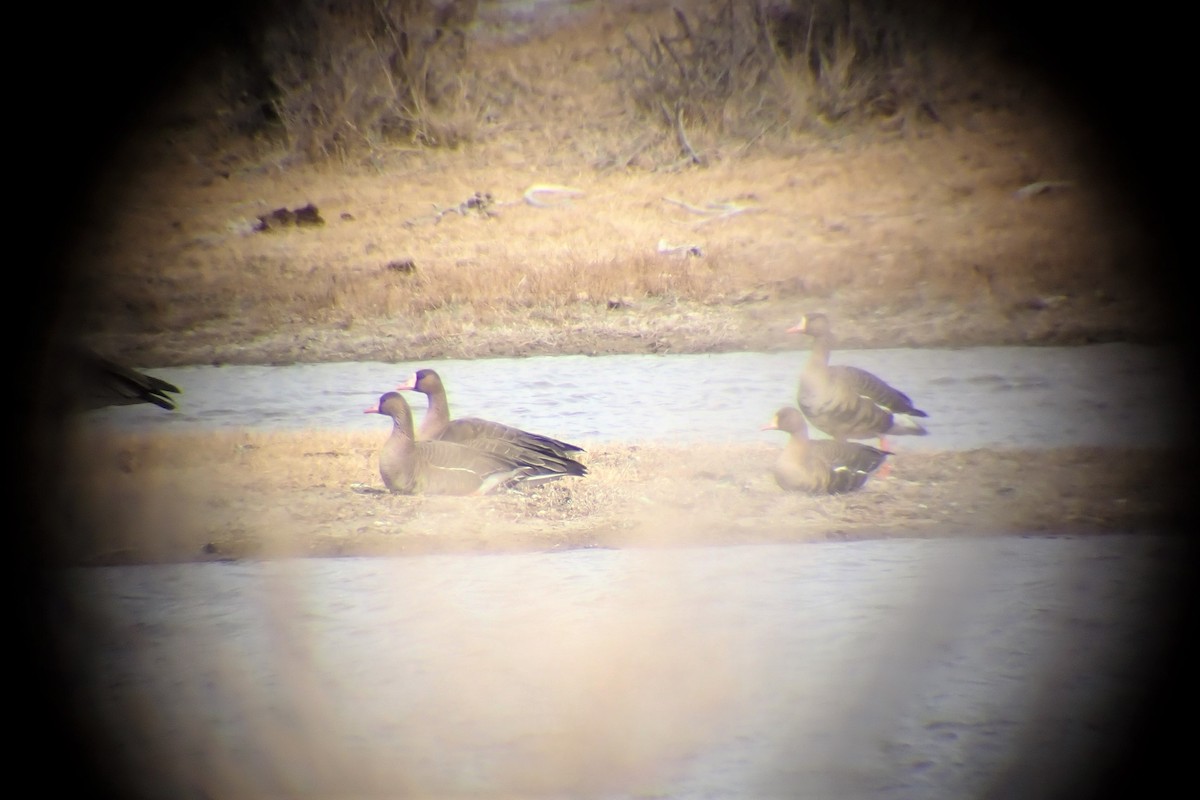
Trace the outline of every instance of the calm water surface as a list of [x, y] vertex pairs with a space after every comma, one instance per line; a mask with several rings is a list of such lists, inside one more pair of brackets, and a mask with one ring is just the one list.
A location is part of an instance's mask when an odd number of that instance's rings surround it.
[[[74, 570], [62, 574], [56, 626], [120, 768], [140, 778], [147, 797], [347, 796], [645, 798], [777, 797], [856, 798], [1054, 797], [1077, 763], [1102, 763], [1104, 742], [1126, 721], [1121, 703], [1140, 688], [1138, 662], [1156, 633], [1153, 590], [1182, 562], [1169, 539], [1145, 535], [1076, 538], [1012, 537], [946, 541], [900, 540], [810, 545], [200, 564]], [[360, 413], [419, 366], [436, 367], [448, 384], [453, 414], [485, 416], [575, 441], [755, 441], [777, 407], [792, 403], [806, 352], [675, 356], [576, 357], [153, 370], [186, 391], [178, 414], [131, 406], [91, 414], [92, 423], [168, 430], [207, 427], [384, 430], [378, 418]], [[904, 389], [929, 413], [930, 437], [904, 439], [906, 449], [1165, 444], [1179, 431], [1171, 355], [1159, 349], [1115, 344], [1089, 347], [841, 351], [833, 361], [864, 366]]]
[[1071, 769], [1103, 757], [1103, 744], [1128, 721], [1122, 704], [1140, 685], [1136, 659], [1153, 641], [1153, 588], [1179, 556], [1171, 540], [1154, 536], [883, 541], [805, 545], [178, 565], [73, 570], [62, 575], [58, 620], [80, 683], [94, 694], [118, 763], [143, 778], [153, 796], [224, 797], [332, 796], [694, 798], [724, 797], [955, 798], [984, 796], [1054, 797]]
[[[109, 409], [94, 413], [96, 423], [158, 427], [219, 426], [312, 428], [386, 431], [378, 417], [360, 413], [419, 367], [435, 367], [446, 381], [453, 416], [482, 416], [580, 443], [622, 441], [778, 441], [778, 435], [759, 431], [779, 407], [795, 403], [798, 374], [809, 354], [800, 352], [679, 355], [578, 356], [395, 363], [356, 362], [267, 367], [187, 367], [152, 371], [184, 388], [181, 411], [169, 415], [154, 407]], [[1025, 447], [1165, 444], [1177, 434], [1174, 382], [1177, 364], [1165, 350], [1122, 343], [1081, 347], [857, 350], [835, 352], [832, 361], [866, 367], [911, 395], [929, 416], [930, 437], [905, 437], [905, 449], [965, 449], [994, 446]], [[423, 413], [423, 396], [407, 393], [418, 414]]]

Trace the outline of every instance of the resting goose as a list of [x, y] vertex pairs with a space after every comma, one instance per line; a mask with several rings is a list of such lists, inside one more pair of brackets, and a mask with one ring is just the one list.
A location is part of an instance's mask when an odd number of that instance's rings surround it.
[[411, 408], [400, 393], [390, 392], [382, 395], [377, 406], [363, 411], [391, 417], [393, 424], [392, 432], [380, 452], [380, 473], [384, 483], [391, 491], [406, 494], [486, 494], [498, 488], [522, 482], [538, 483], [569, 475], [582, 475], [585, 471], [577, 462], [557, 463], [548, 458], [524, 459], [505, 452], [497, 452], [448, 441], [415, 441]]
[[777, 412], [771, 422], [762, 430], [781, 430], [790, 434], [789, 442], [779, 456], [772, 469], [776, 481], [782, 489], [815, 494], [837, 494], [857, 490], [882, 466], [890, 452], [859, 443], [831, 440], [810, 440], [804, 416], [797, 408], [785, 407]]
[[583, 452], [583, 448], [546, 436], [533, 433], [500, 423], [475, 417], [451, 420], [445, 387], [438, 373], [431, 369], [421, 369], [412, 374], [405, 382], [396, 388], [400, 391], [415, 391], [425, 394], [428, 399], [427, 409], [418, 435], [421, 440], [436, 440], [456, 442], [473, 446], [480, 440], [492, 440], [496, 442], [506, 442], [521, 451], [533, 451], [560, 458], [571, 460], [569, 454]]
[[926, 412], [915, 408], [910, 398], [871, 373], [853, 366], [829, 366], [831, 332], [828, 319], [823, 313], [801, 316], [800, 321], [786, 332], [807, 334], [814, 338], [811, 353], [799, 380], [798, 405], [810, 423], [820, 430], [840, 441], [878, 437], [882, 446], [885, 435], [927, 435], [926, 429], [911, 417], [927, 417]]

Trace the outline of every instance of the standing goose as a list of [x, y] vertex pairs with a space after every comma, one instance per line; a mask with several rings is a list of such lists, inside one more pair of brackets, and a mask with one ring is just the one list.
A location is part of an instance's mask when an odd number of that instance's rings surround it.
[[777, 412], [771, 422], [762, 430], [781, 430], [790, 434], [789, 442], [779, 456], [772, 469], [777, 485], [786, 490], [800, 491], [812, 494], [838, 494], [857, 490], [882, 466], [890, 452], [859, 443], [833, 440], [810, 440], [804, 416], [797, 408], [785, 407]]
[[491, 440], [497, 447], [499, 442], [507, 442], [519, 451], [533, 451], [574, 462], [569, 454], [583, 452], [583, 448], [546, 436], [529, 432], [497, 422], [474, 417], [451, 420], [446, 392], [442, 381], [437, 372], [431, 369], [421, 369], [412, 374], [405, 382], [396, 388], [400, 391], [415, 391], [425, 394], [429, 400], [419, 433], [419, 439], [449, 441], [476, 446], [480, 440]]
[[811, 424], [839, 441], [878, 437], [882, 446], [886, 435], [927, 435], [926, 429], [911, 417], [927, 417], [926, 412], [915, 408], [910, 398], [871, 373], [853, 366], [829, 366], [831, 332], [828, 319], [823, 313], [801, 316], [800, 321], [786, 332], [808, 334], [814, 338], [812, 350], [799, 381], [798, 404]]
[[380, 452], [380, 473], [384, 483], [391, 491], [406, 494], [486, 494], [500, 487], [523, 482], [538, 483], [569, 475], [583, 475], [584, 469], [575, 462], [559, 464], [545, 458], [538, 460], [519, 458], [503, 452], [496, 452], [447, 441], [415, 441], [411, 408], [400, 393], [390, 392], [382, 395], [377, 406], [363, 411], [391, 417], [393, 424], [392, 432]]
[[92, 410], [107, 406], [151, 403], [167, 410], [176, 410], [176, 403], [167, 393], [180, 394], [181, 390], [169, 382], [139, 372], [109, 360], [82, 346], [70, 346], [61, 350], [56, 363], [48, 365], [50, 369], [59, 370], [58, 378], [65, 403], [78, 410]]

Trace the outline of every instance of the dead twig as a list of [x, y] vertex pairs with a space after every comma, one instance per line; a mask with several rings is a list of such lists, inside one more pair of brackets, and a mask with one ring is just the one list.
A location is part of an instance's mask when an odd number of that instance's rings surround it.
[[495, 209], [498, 205], [490, 192], [475, 192], [471, 197], [456, 205], [448, 208], [439, 208], [434, 204], [435, 211], [431, 214], [408, 219], [402, 224], [407, 228], [411, 228], [421, 222], [427, 222], [431, 224], [438, 224], [446, 215], [455, 214], [463, 216], [473, 213], [488, 219], [498, 216]]
[[[571, 199], [584, 196], [584, 191], [572, 187], [553, 184], [534, 184], [527, 188], [523, 194], [524, 201], [531, 206], [543, 208], [558, 207], [569, 203]], [[560, 199], [553, 202], [548, 202], [541, 197], [544, 195], [557, 195]]]
[[665, 104], [660, 102], [661, 108], [669, 123], [673, 125], [679, 145], [691, 163], [700, 165], [705, 163], [704, 159], [694, 150], [687, 137], [682, 120], [682, 107], [677, 105], [674, 116], [668, 110]]
[[1036, 196], [1051, 192], [1069, 188], [1073, 188], [1075, 182], [1066, 180], [1047, 180], [1045, 181], [1039, 181], [1028, 184], [1015, 191], [1014, 196], [1018, 199], [1024, 200]]
[[626, 168], [646, 149], [664, 138], [665, 134], [658, 131], [652, 131], [642, 134], [625, 152], [614, 157], [608, 165], [620, 168]]
[[695, 224], [695, 228], [713, 221], [727, 218], [749, 212], [755, 212], [765, 210], [760, 206], [730, 201], [711, 201], [702, 206], [698, 206], [670, 197], [663, 197], [664, 201], [681, 207], [693, 214], [705, 216], [707, 218]]
[[704, 254], [702, 248], [698, 245], [687, 244], [677, 245], [670, 245], [665, 238], [659, 240], [656, 248], [658, 253], [665, 255], [681, 255], [685, 257], [702, 257]]

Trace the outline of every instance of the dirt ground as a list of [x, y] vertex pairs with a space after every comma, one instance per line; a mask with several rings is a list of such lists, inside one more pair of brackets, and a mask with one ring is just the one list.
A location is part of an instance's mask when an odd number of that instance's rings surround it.
[[[682, 175], [473, 164], [467, 154], [433, 154], [430, 165], [409, 165], [382, 175], [331, 173], [305, 168], [248, 172], [212, 183], [198, 167], [146, 175], [146, 192], [116, 223], [120, 240], [100, 249], [106, 278], [93, 289], [89, 341], [109, 354], [146, 366], [204, 363], [279, 363], [345, 360], [403, 361], [544, 354], [683, 353], [800, 348], [803, 344], [782, 333], [802, 312], [821, 311], [832, 315], [841, 347], [1067, 344], [1119, 340], [1162, 341], [1170, 330], [1154, 285], [1139, 272], [1137, 235], [1076, 165], [1057, 152], [1022, 148], [1010, 138], [1025, 123], [1000, 113], [982, 121], [983, 130], [936, 131], [924, 138], [850, 143], [849, 152], [827, 149], [746, 157]], [[327, 221], [322, 228], [249, 233], [256, 214], [313, 202]], [[521, 201], [523, 191], [540, 180], [568, 184], [585, 194], [559, 208], [534, 208]], [[456, 206], [477, 192], [493, 192], [499, 206], [491, 217], [452, 214], [430, 223], [429, 210]], [[699, 207], [742, 197], [747, 211], [724, 219], [691, 213], [673, 200]], [[1022, 199], [1017, 191], [1053, 178], [1077, 183]], [[693, 256], [658, 253], [660, 246], [695, 248]]]
[[274, 557], [397, 555], [451, 552], [503, 552], [588, 547], [659, 547], [843, 540], [885, 537], [1090, 534], [1163, 530], [1175, 523], [1176, 486], [1158, 480], [1169, 452], [1088, 448], [906, 453], [898, 446], [890, 474], [872, 479], [862, 491], [835, 497], [811, 497], [779, 490], [768, 471], [778, 449], [765, 445], [727, 446], [604, 445], [591, 447], [583, 459], [591, 473], [540, 487], [483, 497], [403, 496], [385, 492], [378, 474], [377, 450], [384, 436], [322, 432], [141, 435], [90, 430], [78, 442], [90, 456], [67, 475], [55, 513], [65, 516], [55, 528], [71, 532], [58, 543], [58, 557], [67, 564], [102, 564]]
[[[489, 71], [499, 106], [476, 123], [473, 140], [450, 150], [389, 145], [315, 166], [297, 165], [271, 141], [220, 138], [192, 106], [203, 101], [203, 89], [181, 84], [178, 97], [134, 133], [97, 192], [92, 227], [76, 251], [77, 301], [69, 316], [98, 349], [141, 366], [347, 360], [412, 360], [562, 353], [699, 352], [799, 348], [782, 330], [804, 312], [831, 313], [841, 346], [952, 346], [1164, 339], [1174, 322], [1160, 312], [1153, 243], [1132, 201], [1112, 180], [1112, 151], [1037, 80], [1000, 67], [954, 78], [964, 85], [939, 107], [939, 121], [897, 126], [895, 119], [738, 140], [701, 125], [689, 132], [705, 163], [681, 167], [673, 135], [632, 108], [613, 72], [612, 48], [665, 18], [631, 11], [613, 17], [600, 10], [577, 25], [514, 41], [479, 42], [474, 57]], [[260, 217], [313, 204], [324, 224], [260, 227]], [[569, 187], [579, 194], [544, 193], [527, 202], [528, 189], [541, 185]]]
[[[947, 104], [937, 124], [832, 129], [746, 144], [700, 128], [691, 133], [707, 163], [679, 169], [669, 134], [648, 134], [609, 78], [609, 50], [630, 21], [608, 19], [604, 25], [492, 46], [487, 52], [513, 101], [481, 124], [475, 141], [452, 150], [395, 147], [321, 166], [296, 166], [262, 143], [216, 141], [205, 127], [166, 111], [136, 135], [98, 192], [93, 227], [76, 252], [77, 286], [70, 314], [96, 349], [139, 366], [368, 360], [391, 361], [578, 353], [684, 353], [807, 347], [783, 331], [803, 312], [829, 313], [841, 347], [918, 347], [1168, 340], [1173, 329], [1152, 276], [1153, 242], [1111, 179], [1100, 144], [1050, 96], [1026, 87], [1003, 102]], [[817, 499], [783, 493], [770, 480], [771, 448], [675, 449], [632, 442], [592, 448], [588, 478], [487, 498], [410, 498], [382, 494], [374, 453], [383, 440], [317, 431], [296, 435], [250, 433], [85, 439], [86, 467], [69, 470], [64, 501], [51, 504], [68, 528], [59, 556], [74, 564], [297, 555], [357, 555], [1012, 533], [1086, 533], [1161, 529], [1172, 521], [1174, 490], [1155, 480], [1170, 453], [1092, 449], [896, 454], [893, 474], [848, 497]], [[324, 224], [255, 230], [260, 217], [309, 204], [316, 206]], [[548, 194], [550, 208], [525, 199], [538, 184], [568, 186], [576, 194]]]

